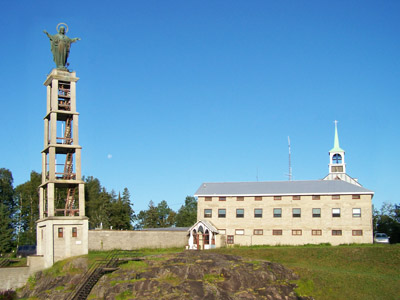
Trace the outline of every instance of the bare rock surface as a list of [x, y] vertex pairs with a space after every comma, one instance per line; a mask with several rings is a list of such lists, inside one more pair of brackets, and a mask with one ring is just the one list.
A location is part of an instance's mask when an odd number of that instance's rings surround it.
[[[295, 273], [279, 264], [265, 261], [247, 261], [240, 257], [215, 253], [208, 251], [185, 251], [185, 252], [146, 257], [141, 261], [130, 261], [120, 265], [119, 269], [112, 273], [104, 275], [93, 288], [88, 299], [189, 299], [197, 300], [204, 299], [230, 299], [234, 300], [255, 299], [313, 299], [297, 296], [294, 291], [296, 286], [292, 281], [299, 279]], [[67, 273], [56, 277], [41, 272], [36, 275], [36, 281], [34, 286], [28, 284], [19, 294], [22, 297], [36, 297], [40, 299], [65, 299], [81, 279], [83, 273], [87, 267], [80, 257], [80, 262], [71, 261], [64, 266], [65, 269], [82, 270], [81, 274], [71, 274]]]

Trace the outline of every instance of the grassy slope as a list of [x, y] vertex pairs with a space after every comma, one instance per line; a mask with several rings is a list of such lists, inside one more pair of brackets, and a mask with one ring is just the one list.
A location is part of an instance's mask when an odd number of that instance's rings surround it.
[[400, 245], [350, 245], [333, 247], [329, 246], [273, 247], [243, 247], [219, 249], [215, 251], [247, 257], [251, 259], [263, 259], [280, 263], [296, 271], [302, 278], [299, 283], [299, 294], [306, 294], [311, 295], [318, 299], [400, 299]]

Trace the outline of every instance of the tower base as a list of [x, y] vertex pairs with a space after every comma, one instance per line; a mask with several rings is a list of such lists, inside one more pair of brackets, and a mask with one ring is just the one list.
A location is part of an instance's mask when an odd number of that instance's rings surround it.
[[88, 217], [67, 217], [48, 217], [37, 221], [37, 255], [43, 255], [43, 267], [46, 268], [50, 267], [56, 262], [70, 257], [88, 254]]

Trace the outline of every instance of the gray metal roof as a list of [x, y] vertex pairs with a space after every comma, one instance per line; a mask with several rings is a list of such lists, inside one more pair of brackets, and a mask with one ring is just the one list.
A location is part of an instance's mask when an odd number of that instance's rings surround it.
[[190, 228], [188, 227], [168, 227], [166, 228], [147, 228], [141, 229], [138, 231], [186, 231]]
[[212, 183], [204, 183], [200, 186], [194, 196], [257, 196], [290, 195], [298, 195], [349, 194], [374, 194], [374, 192], [365, 188], [353, 184], [338, 180], [312, 180], [308, 181], [280, 181], [258, 182], [234, 182]]

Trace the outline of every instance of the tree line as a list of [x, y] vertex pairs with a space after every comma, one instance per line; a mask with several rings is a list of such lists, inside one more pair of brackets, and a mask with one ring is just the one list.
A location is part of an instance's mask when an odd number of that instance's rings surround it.
[[[133, 204], [129, 190], [125, 187], [122, 193], [116, 193], [113, 189], [109, 192], [103, 187], [98, 179], [91, 176], [82, 178], [85, 182], [85, 207], [86, 215], [89, 219], [89, 225], [90, 229], [98, 228], [120, 230], [131, 230], [147, 228], [174, 227], [187, 227], [193, 225], [197, 218], [197, 200], [193, 197], [187, 196], [184, 204], [176, 213], [170, 208], [165, 200], [156, 205], [150, 200], [147, 210], [142, 210], [137, 215], [133, 209]], [[30, 174], [30, 180], [13, 188], [13, 179], [11, 170], [0, 168], [0, 253], [10, 252], [20, 245], [36, 245], [36, 222], [39, 218], [39, 187], [41, 183], [41, 175], [33, 170]], [[65, 197], [63, 191], [56, 191], [55, 202], [64, 201]]]
[[382, 207], [378, 210], [379, 209], [373, 209], [373, 218], [374, 232], [386, 233], [390, 238], [390, 243], [400, 243], [400, 204], [383, 203]]

